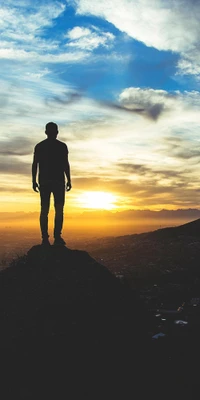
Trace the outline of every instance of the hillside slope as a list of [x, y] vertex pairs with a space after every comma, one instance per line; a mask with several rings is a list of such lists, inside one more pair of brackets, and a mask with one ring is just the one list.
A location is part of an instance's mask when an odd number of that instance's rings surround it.
[[18, 393], [20, 399], [48, 398], [52, 396], [59, 399], [70, 394], [70, 399], [79, 397], [83, 398], [103, 396], [107, 393], [125, 392], [132, 379], [139, 388], [138, 379], [144, 372], [147, 347], [146, 325], [147, 317], [143, 308], [130, 290], [121, 284], [119, 280], [104, 267], [91, 258], [87, 252], [52, 246], [48, 248], [40, 246], [33, 246], [26, 255], [14, 261], [10, 267], [0, 273], [0, 317], [1, 321], [0, 340], [2, 375], [2, 382], [5, 386], [4, 398], [12, 398]]

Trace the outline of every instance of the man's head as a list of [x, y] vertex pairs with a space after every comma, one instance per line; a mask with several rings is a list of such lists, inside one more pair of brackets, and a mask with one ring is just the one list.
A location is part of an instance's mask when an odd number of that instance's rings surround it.
[[50, 122], [46, 124], [45, 128], [45, 132], [48, 138], [52, 139], [56, 139], [56, 138], [58, 134], [58, 128], [57, 124], [53, 122]]

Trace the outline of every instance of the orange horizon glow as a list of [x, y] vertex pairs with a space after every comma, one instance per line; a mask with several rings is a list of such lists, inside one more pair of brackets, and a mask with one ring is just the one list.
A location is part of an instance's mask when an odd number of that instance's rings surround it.
[[117, 201], [116, 196], [115, 196], [111, 193], [100, 191], [86, 191], [77, 197], [77, 202], [80, 208], [93, 209], [91, 210], [97, 209], [112, 210], [116, 208], [115, 202]]
[[[89, 211], [93, 212], [101, 210], [109, 211], [115, 213], [130, 210], [139, 211], [141, 210], [160, 211], [164, 209], [169, 210], [185, 209], [192, 208], [199, 209], [199, 204], [194, 204], [193, 207], [186, 207], [181, 204], [167, 204], [160, 199], [160, 204], [154, 204], [156, 205], [149, 204], [138, 197], [134, 195], [130, 197], [129, 193], [127, 196], [120, 194], [120, 192], [115, 192], [104, 190], [95, 191], [88, 188], [88, 190], [81, 190], [74, 187], [70, 193], [66, 192], [66, 197], [64, 213], [69, 216], [81, 214], [85, 211]], [[23, 212], [27, 213], [40, 212], [40, 197], [39, 193], [34, 193], [30, 185], [29, 191], [21, 192], [14, 192], [9, 194], [2, 192], [1, 201], [0, 212], [11, 213], [16, 213]], [[50, 210], [54, 211], [53, 197], [51, 197]]]
[[[170, 205], [163, 202], [153, 205], [141, 201], [141, 199], [134, 196], [133, 198], [127, 197], [115, 192], [109, 191], [80, 190], [73, 188], [71, 192], [66, 192], [65, 213], [69, 215], [79, 214], [85, 211], [106, 210], [112, 212], [117, 212], [129, 210], [137, 211], [141, 210], [160, 211], [164, 209], [167, 210], [187, 209], [190, 207], [184, 207], [180, 204], [174, 205], [173, 203]], [[39, 193], [34, 193], [30, 187], [30, 191], [22, 193], [12, 193], [9, 195], [4, 195], [2, 192], [1, 201], [0, 212], [5, 212], [9, 213], [18, 212], [22, 212], [31, 213], [40, 211], [40, 197]], [[53, 199], [51, 197], [50, 210], [54, 210]], [[193, 208], [199, 209], [199, 204], [194, 204]], [[134, 205], [134, 206], [130, 204], [131, 199]]]

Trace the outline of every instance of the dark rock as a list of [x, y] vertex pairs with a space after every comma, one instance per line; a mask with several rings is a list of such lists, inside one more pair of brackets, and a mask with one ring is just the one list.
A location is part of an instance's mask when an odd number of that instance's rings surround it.
[[[146, 325], [147, 315], [134, 293], [120, 282], [114, 275], [83, 251], [71, 250], [64, 247], [55, 247], [33, 246], [26, 255], [14, 261], [10, 267], [0, 273], [0, 314], [1, 322], [0, 339], [1, 361], [5, 390], [3, 398], [35, 399], [52, 397], [57, 399], [68, 398], [106, 398], [105, 393], [109, 396], [119, 394], [123, 397], [128, 394], [133, 383], [136, 391], [142, 392], [141, 379], [148, 368], [148, 356], [149, 346], [146, 331]], [[8, 382], [12, 379], [12, 386], [8, 391]]]

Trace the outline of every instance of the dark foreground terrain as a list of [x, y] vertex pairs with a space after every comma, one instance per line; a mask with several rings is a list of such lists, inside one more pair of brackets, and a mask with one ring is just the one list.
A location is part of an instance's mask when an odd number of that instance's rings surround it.
[[[1, 398], [39, 399], [84, 398], [104, 398], [114, 393], [126, 392], [126, 385], [133, 380], [132, 374], [140, 375], [145, 367], [143, 361], [146, 342], [145, 333], [146, 329], [142, 329], [139, 322], [140, 318], [140, 307], [132, 293], [124, 288], [114, 275], [83, 251], [69, 250], [65, 247], [51, 247], [33, 246], [25, 256], [18, 259], [8, 268], [1, 272], [0, 281], [1, 326], [0, 335], [1, 357]], [[139, 384], [134, 377], [135, 385]]]
[[[1, 379], [0, 391], [2, 399], [100, 399], [193, 398], [195, 391], [199, 390], [200, 326], [200, 275], [199, 268], [200, 246], [200, 224], [198, 220], [182, 227], [160, 230], [148, 234], [129, 236], [127, 242], [124, 237], [115, 239], [116, 246], [113, 255], [117, 266], [120, 262], [120, 255], [132, 253], [132, 264], [112, 272], [112, 266], [107, 267], [90, 256], [87, 252], [60, 247], [33, 246], [24, 256], [18, 258], [6, 269], [0, 272], [0, 325]], [[162, 264], [167, 256], [168, 263]]]

